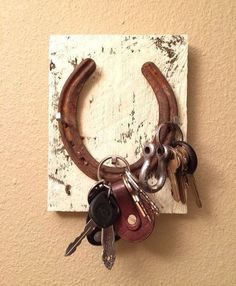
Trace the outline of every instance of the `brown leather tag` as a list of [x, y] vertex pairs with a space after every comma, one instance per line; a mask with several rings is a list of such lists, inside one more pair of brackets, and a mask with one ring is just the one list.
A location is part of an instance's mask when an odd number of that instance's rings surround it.
[[148, 205], [144, 201], [143, 203], [151, 219], [151, 221], [144, 217], [136, 207], [134, 202], [130, 194], [124, 184], [122, 179], [112, 184], [112, 188], [113, 194], [119, 206], [121, 214], [115, 224], [114, 227], [117, 233], [122, 239], [133, 242], [137, 242], [145, 240], [152, 232], [154, 228], [155, 222], [155, 215]]

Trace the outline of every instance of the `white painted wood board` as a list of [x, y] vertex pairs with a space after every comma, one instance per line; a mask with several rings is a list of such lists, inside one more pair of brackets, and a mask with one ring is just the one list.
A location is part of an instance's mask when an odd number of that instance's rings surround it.
[[[169, 82], [173, 89], [177, 99], [180, 117], [180, 124], [186, 139], [187, 121], [187, 64], [188, 44], [186, 35], [52, 35], [50, 39], [49, 58], [50, 62], [49, 79], [49, 133], [48, 166], [48, 211], [88, 211], [87, 196], [89, 190], [95, 182], [80, 171], [69, 157], [61, 141], [56, 118], [57, 106], [60, 93], [64, 83], [76, 65], [83, 59], [89, 57], [93, 58], [97, 65], [96, 71], [83, 90], [79, 102], [81, 131], [87, 148], [98, 161], [111, 154], [118, 154], [124, 157], [131, 163], [140, 158], [144, 143], [152, 139], [158, 119], [158, 107], [154, 93], [141, 72], [141, 66], [148, 61], [152, 61], [157, 65]], [[152, 197], [163, 205], [162, 213], [187, 213], [187, 206], [174, 201], [171, 195], [170, 184], [168, 179], [163, 189]]]

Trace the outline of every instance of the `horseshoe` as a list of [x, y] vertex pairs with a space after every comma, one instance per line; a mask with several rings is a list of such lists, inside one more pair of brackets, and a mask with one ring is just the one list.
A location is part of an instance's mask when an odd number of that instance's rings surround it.
[[[178, 110], [176, 98], [172, 89], [170, 85], [164, 76], [161, 72], [153, 62], [147, 62], [143, 64], [142, 69], [141, 69], [143, 74], [151, 86], [155, 94], [160, 92], [163, 96], [163, 97], [167, 98], [169, 108], [170, 118], [170, 122], [177, 123], [178, 123]], [[175, 130], [171, 129], [169, 129], [166, 127], [163, 133], [161, 138], [164, 143], [166, 144], [170, 144], [173, 140], [175, 136]], [[159, 123], [158, 125], [165, 122], [164, 119], [159, 117]], [[159, 112], [160, 110], [161, 112], [160, 104], [159, 105]], [[163, 137], [167, 137], [165, 141]], [[166, 112], [164, 109], [163, 114]], [[159, 99], [158, 101], [158, 102], [162, 99]], [[156, 143], [157, 143], [155, 139], [154, 141]]]
[[[57, 117], [61, 136], [63, 143], [69, 155], [78, 168], [91, 178], [97, 181], [97, 171], [99, 163], [89, 152], [83, 142], [83, 139], [80, 133], [77, 120], [77, 106], [80, 93], [84, 85], [96, 68], [95, 61], [89, 58], [82, 61], [74, 70], [66, 81], [60, 94]], [[155, 94], [159, 107], [159, 124], [173, 120], [178, 116], [178, 113], [176, 101], [173, 91], [165, 78], [161, 73], [154, 63], [148, 62], [142, 66], [142, 73], [151, 86]], [[124, 172], [124, 167], [115, 167], [103, 166], [102, 175], [105, 180], [110, 182], [114, 182], [121, 178]], [[130, 165], [131, 172], [138, 174], [143, 163], [143, 158]], [[171, 131], [167, 134], [163, 134], [166, 138], [162, 142], [171, 141]]]

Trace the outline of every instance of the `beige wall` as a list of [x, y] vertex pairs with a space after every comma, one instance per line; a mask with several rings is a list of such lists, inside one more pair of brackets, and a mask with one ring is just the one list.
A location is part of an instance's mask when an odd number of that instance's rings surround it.
[[[0, 148], [1, 162], [1, 182], [0, 215], [1, 219], [0, 270], [1, 285], [184, 285], [236, 285], [235, 265], [236, 261], [235, 244], [235, 121], [235, 30], [236, 20], [235, 1], [193, 1], [64, 1], [33, 1], [1, 0], [0, 6], [1, 16], [1, 40], [0, 44], [1, 74], [0, 80], [1, 90], [0, 114], [1, 138]], [[188, 94], [189, 142], [193, 144], [198, 152], [200, 164], [196, 175], [204, 206], [202, 210], [197, 209], [191, 197], [188, 215], [163, 215], [158, 220], [156, 229], [150, 239], [141, 244], [130, 245], [124, 241], [117, 244], [118, 257], [114, 269], [110, 273], [103, 267], [100, 258], [101, 249], [84, 243], [73, 257], [63, 258], [65, 247], [81, 230], [84, 224], [85, 214], [60, 214], [47, 212], [47, 117], [48, 73], [48, 37], [52, 34], [75, 33], [189, 33], [190, 52], [189, 59]]]

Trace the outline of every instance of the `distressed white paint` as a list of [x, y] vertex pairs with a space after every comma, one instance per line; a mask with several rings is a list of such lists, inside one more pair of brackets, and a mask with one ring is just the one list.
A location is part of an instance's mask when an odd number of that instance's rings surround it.
[[[131, 163], [138, 159], [144, 143], [152, 139], [158, 118], [158, 107], [154, 93], [141, 73], [141, 65], [147, 61], [153, 61], [160, 69], [171, 85], [175, 93], [179, 108], [181, 127], [186, 137], [187, 121], [187, 110], [186, 106], [187, 94], [187, 56], [188, 48], [186, 35], [149, 35], [141, 36], [133, 35], [129, 36], [123, 35], [74, 35], [72, 36], [51, 36], [50, 41], [49, 103], [49, 149], [48, 172], [48, 209], [52, 211], [88, 211], [87, 194], [94, 182], [78, 169], [74, 163], [68, 157], [60, 138], [56, 118], [57, 107], [59, 95], [65, 81], [73, 70], [75, 64], [80, 62], [84, 58], [90, 57], [94, 59], [97, 65], [96, 71], [83, 90], [79, 103], [79, 118], [82, 134], [85, 138], [84, 142], [94, 157], [98, 160], [111, 154], [118, 154], [125, 157]], [[187, 213], [187, 207], [181, 203], [177, 203], [172, 199], [169, 180], [163, 189], [152, 197], [164, 206], [163, 213]], [[70, 196], [65, 192], [65, 185], [71, 185]]]

